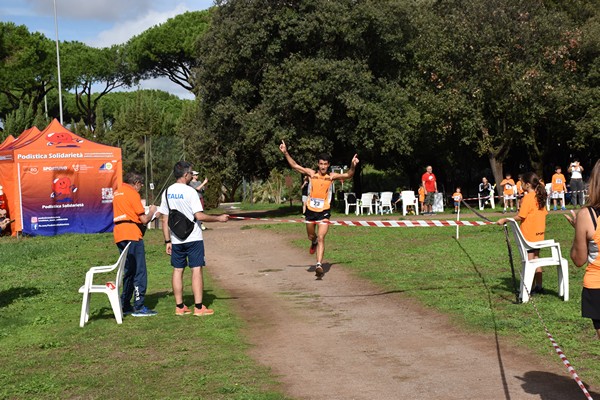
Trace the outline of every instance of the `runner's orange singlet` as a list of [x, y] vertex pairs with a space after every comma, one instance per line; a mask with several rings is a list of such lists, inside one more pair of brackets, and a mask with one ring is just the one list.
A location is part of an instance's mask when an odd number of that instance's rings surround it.
[[319, 212], [330, 209], [330, 204], [332, 196], [331, 189], [333, 181], [329, 175], [330, 174], [324, 175], [317, 174], [309, 180], [309, 196], [306, 204], [308, 209], [315, 212]]

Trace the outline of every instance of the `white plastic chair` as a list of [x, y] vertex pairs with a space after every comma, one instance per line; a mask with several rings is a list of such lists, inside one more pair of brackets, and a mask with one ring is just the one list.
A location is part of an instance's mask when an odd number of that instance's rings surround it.
[[[526, 241], [517, 222], [511, 218], [506, 219], [513, 232], [515, 239], [522, 261], [522, 266], [520, 292], [520, 297], [523, 303], [528, 302], [536, 269], [542, 267], [556, 265], [558, 277], [558, 294], [563, 297], [564, 301], [569, 301], [569, 290], [568, 263], [566, 259], [562, 257], [561, 251], [559, 243], [552, 240], [546, 240], [534, 242]], [[529, 260], [527, 251], [537, 249], [551, 249], [551, 257], [543, 257]]]
[[360, 203], [358, 208], [359, 212], [357, 213], [363, 214], [363, 210], [366, 209], [368, 210], [368, 215], [372, 214], [373, 212], [373, 201], [374, 193], [363, 193], [361, 196]]
[[377, 208], [376, 213], [380, 213], [383, 215], [384, 211], [391, 214], [393, 210], [392, 202], [393, 192], [382, 192], [379, 200], [377, 204]]
[[418, 204], [418, 199], [413, 191], [402, 191], [401, 193], [402, 207], [402, 213], [404, 217], [407, 213], [407, 209], [410, 205], [410, 207], [414, 207], [415, 213], [417, 215], [419, 215]]
[[[122, 283], [124, 267], [129, 247], [131, 244], [130, 242], [123, 250], [115, 264], [107, 266], [99, 266], [90, 268], [86, 274], [84, 285], [80, 287], [79, 292], [83, 294], [83, 297], [80, 320], [80, 327], [84, 327], [85, 323], [89, 321], [89, 306], [91, 293], [103, 293], [107, 295], [113, 310], [117, 323], [122, 324], [123, 313], [119, 294]], [[93, 279], [95, 274], [114, 272], [116, 268], [116, 276], [115, 281], [110, 281], [103, 284], [93, 284]]]
[[479, 210], [483, 210], [487, 201], [489, 203], [491, 208], [495, 210], [495, 200], [494, 191], [490, 189], [489, 196], [484, 196], [482, 197], [478, 192], [478, 200]]
[[345, 210], [345, 214], [348, 215], [350, 207], [354, 206], [356, 215], [358, 215], [359, 212], [358, 207], [358, 202], [355, 193], [348, 192], [344, 194]]

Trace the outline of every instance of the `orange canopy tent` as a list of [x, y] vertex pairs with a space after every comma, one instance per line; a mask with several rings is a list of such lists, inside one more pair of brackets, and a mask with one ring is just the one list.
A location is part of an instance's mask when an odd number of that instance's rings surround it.
[[33, 128], [23, 132], [18, 138], [0, 147], [0, 185], [4, 187], [10, 218], [16, 220], [11, 226], [13, 236], [20, 232], [29, 235], [44, 235], [49, 236], [64, 233], [94, 233], [111, 231], [113, 227], [112, 206], [112, 193], [122, 182], [122, 170], [121, 149], [96, 143], [75, 135], [54, 119], [43, 131]]

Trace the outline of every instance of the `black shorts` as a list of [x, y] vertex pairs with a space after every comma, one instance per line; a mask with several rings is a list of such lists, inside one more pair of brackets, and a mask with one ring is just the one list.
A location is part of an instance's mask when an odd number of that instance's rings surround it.
[[600, 289], [589, 289], [584, 287], [582, 290], [581, 306], [582, 312], [582, 317], [591, 318], [591, 319], [600, 320]]
[[305, 216], [306, 221], [314, 221], [312, 222], [320, 221], [328, 219], [330, 219], [331, 215], [331, 211], [329, 209], [320, 212], [316, 212], [309, 209], [306, 209]]

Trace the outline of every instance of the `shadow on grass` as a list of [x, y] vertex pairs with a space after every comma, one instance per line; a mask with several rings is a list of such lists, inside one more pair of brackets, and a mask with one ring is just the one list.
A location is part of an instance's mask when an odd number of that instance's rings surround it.
[[[521, 385], [524, 391], [530, 394], [539, 395], [539, 399], [544, 400], [549, 400], [558, 398], [569, 399], [582, 399], [586, 397], [575, 381], [570, 377], [542, 371], [530, 371], [521, 376], [514, 376], [523, 382]], [[563, 388], [562, 392], [571, 394], [567, 397], [557, 397], [556, 388]], [[600, 393], [594, 392], [590, 392], [591, 398], [598, 398]], [[549, 387], [547, 382], [552, 382], [554, 387]], [[587, 391], [589, 386], [583, 383]]]
[[32, 287], [18, 287], [16, 288], [11, 288], [0, 292], [0, 308], [4, 308], [11, 304], [15, 301], [24, 298], [33, 297], [42, 293], [38, 288]]

